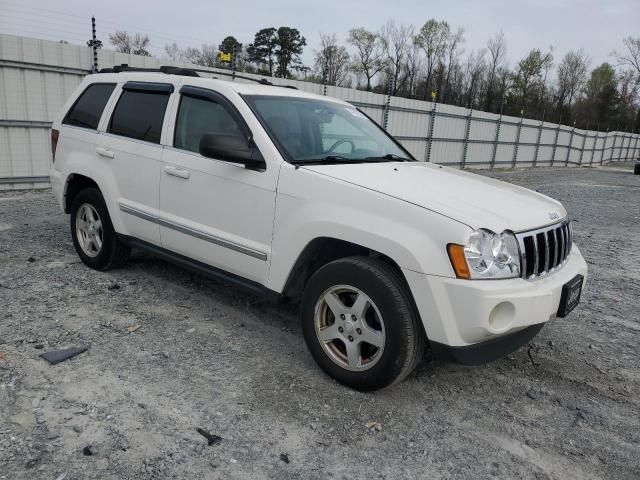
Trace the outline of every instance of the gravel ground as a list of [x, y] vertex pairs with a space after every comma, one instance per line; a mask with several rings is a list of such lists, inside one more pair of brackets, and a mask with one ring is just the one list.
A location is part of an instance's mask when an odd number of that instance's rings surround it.
[[[272, 306], [241, 290], [191, 274], [156, 259], [137, 254], [124, 269], [101, 274], [82, 265], [74, 252], [66, 216], [59, 211], [49, 191], [0, 193], [0, 479], [95, 479], [233, 478], [436, 478], [640, 479], [640, 308], [640, 269], [637, 243], [640, 236], [640, 177], [631, 175], [627, 164], [611, 168], [480, 172], [540, 191], [562, 201], [574, 220], [575, 237], [590, 265], [591, 276], [580, 306], [566, 319], [553, 319], [530, 345], [490, 365], [475, 367], [425, 360], [403, 384], [368, 395], [345, 389], [321, 373], [306, 350], [293, 306]], [[44, 351], [69, 346], [89, 346], [89, 351], [53, 367], [37, 356]], [[197, 427], [220, 437], [209, 446]]]

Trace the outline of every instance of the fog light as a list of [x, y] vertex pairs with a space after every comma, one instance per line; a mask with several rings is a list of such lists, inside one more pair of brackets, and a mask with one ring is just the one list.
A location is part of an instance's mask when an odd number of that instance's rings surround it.
[[515, 308], [513, 304], [509, 302], [502, 302], [493, 308], [489, 316], [489, 325], [491, 329], [497, 332], [506, 331], [511, 325], [515, 316]]

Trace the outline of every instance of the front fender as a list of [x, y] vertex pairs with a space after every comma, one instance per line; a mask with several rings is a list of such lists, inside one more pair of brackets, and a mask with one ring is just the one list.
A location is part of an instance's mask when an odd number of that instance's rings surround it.
[[388, 256], [404, 269], [440, 276], [455, 277], [446, 250], [447, 243], [464, 243], [470, 230], [468, 226], [447, 217], [395, 198], [302, 169], [296, 170], [282, 167], [277, 195], [272, 254], [268, 285], [270, 289], [282, 292], [290, 272], [307, 245], [315, 239], [326, 237], [345, 241], [371, 249]]

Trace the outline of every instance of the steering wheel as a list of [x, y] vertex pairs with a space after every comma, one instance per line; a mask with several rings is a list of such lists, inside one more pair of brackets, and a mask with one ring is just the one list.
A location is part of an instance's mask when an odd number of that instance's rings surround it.
[[355, 151], [355, 146], [352, 140], [343, 138], [335, 142], [327, 151], [327, 153], [333, 153], [337, 147], [343, 144], [344, 143], [349, 143], [351, 146], [351, 152]]

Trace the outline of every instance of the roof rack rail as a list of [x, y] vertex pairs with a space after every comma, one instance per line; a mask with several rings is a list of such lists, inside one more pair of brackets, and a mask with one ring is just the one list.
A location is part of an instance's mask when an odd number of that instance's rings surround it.
[[[270, 86], [274, 86], [274, 84], [265, 78], [257, 79], [238, 74], [235, 72], [227, 72], [213, 71], [204, 69], [169, 66], [161, 66], [158, 68], [153, 68], [131, 67], [126, 64], [122, 64], [108, 68], [99, 69], [99, 73], [141, 72], [152, 72], [169, 74], [196, 77], [200, 77], [199, 73], [207, 73], [213, 75], [219, 75], [251, 81], [264, 85]], [[297, 89], [297, 87], [284, 85], [283, 88]]]
[[241, 79], [255, 82], [264, 85], [272, 86], [275, 85], [265, 78], [257, 79], [237, 74], [236, 72], [228, 72], [212, 71], [204, 69], [190, 69], [195, 72], [208, 73], [214, 75], [219, 75], [231, 77], [234, 79], [237, 78]]
[[181, 75], [185, 76], [200, 77], [194, 70], [182, 67], [168, 66], [162, 66], [159, 68], [129, 67], [128, 64], [122, 64], [109, 68], [104, 68], [98, 71], [101, 73], [117, 73], [129, 71], [134, 72], [158, 72], [168, 74]]

